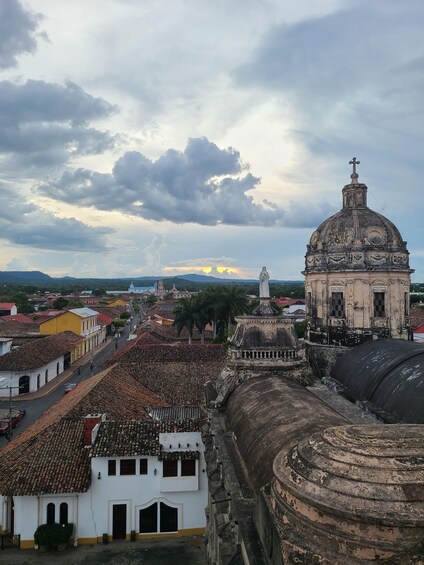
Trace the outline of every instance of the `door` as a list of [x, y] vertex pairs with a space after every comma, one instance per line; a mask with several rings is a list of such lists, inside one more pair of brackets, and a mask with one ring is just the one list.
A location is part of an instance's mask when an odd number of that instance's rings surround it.
[[178, 532], [178, 508], [173, 508], [161, 502], [160, 505], [160, 532]]
[[115, 540], [126, 539], [126, 530], [127, 504], [118, 504], [113, 506], [113, 517], [112, 538]]

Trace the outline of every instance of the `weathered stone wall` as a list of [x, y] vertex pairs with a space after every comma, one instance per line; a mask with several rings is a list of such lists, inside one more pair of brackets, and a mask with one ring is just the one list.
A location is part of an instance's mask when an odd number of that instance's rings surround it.
[[317, 378], [322, 379], [330, 376], [331, 370], [339, 359], [350, 350], [350, 348], [337, 346], [322, 345], [307, 343], [306, 352], [306, 357], [313, 374]]

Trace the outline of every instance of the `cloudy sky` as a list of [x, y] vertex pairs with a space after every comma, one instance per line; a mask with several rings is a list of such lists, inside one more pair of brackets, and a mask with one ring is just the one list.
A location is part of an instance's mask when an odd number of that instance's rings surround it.
[[368, 206], [392, 219], [408, 242], [415, 282], [424, 281], [424, 143], [424, 2], [420, 0], [235, 0], [69, 0], [0, 0], [0, 270], [40, 270], [54, 276], [135, 276], [203, 272], [225, 277], [257, 277], [264, 264], [274, 279], [301, 279], [306, 244], [316, 225], [341, 208], [341, 189], [350, 179], [349, 159], [358, 157], [360, 180], [368, 185]]

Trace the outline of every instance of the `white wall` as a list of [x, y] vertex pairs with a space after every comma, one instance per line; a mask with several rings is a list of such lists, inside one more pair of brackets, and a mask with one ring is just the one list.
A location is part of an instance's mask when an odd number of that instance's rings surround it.
[[[59, 521], [59, 509], [61, 501], [68, 503], [68, 521], [74, 523], [74, 532], [77, 538], [101, 538], [103, 533], [112, 534], [112, 513], [114, 504], [127, 504], [127, 535], [133, 530], [139, 533], [139, 510], [147, 507], [156, 502], [163, 502], [170, 506], [178, 509], [178, 530], [205, 528], [206, 524], [205, 510], [208, 496], [206, 466], [204, 458], [204, 447], [200, 433], [189, 433], [173, 434], [172, 438], [177, 447], [179, 439], [181, 445], [189, 443], [192, 450], [200, 450], [200, 459], [196, 461], [196, 477], [175, 477], [163, 478], [162, 473], [162, 462], [156, 457], [132, 456], [127, 459], [136, 459], [136, 475], [119, 476], [119, 458], [112, 458], [117, 460], [117, 476], [108, 476], [108, 458], [92, 458], [92, 477], [91, 486], [86, 493], [34, 496], [14, 497], [15, 534], [21, 534], [21, 540], [33, 540], [34, 532], [40, 524], [47, 523], [47, 504], [53, 502], [56, 507], [56, 521]], [[1, 497], [0, 514], [1, 526], [6, 527], [6, 497]], [[139, 459], [148, 459], [148, 475], [140, 475]], [[181, 463], [178, 463], [179, 472]]]
[[[27, 375], [30, 377], [30, 387], [29, 392], [35, 392], [37, 390], [37, 377], [40, 373], [40, 390], [45, 384], [45, 373], [48, 369], [48, 378], [47, 382], [49, 382], [57, 376], [57, 363], [59, 363], [59, 375], [64, 371], [64, 358], [63, 356], [37, 369], [26, 371], [0, 371], [0, 378], [4, 378], [7, 380], [1, 381], [2, 388], [13, 387], [18, 387], [20, 377]], [[18, 388], [12, 388], [12, 396], [18, 396], [19, 394]]]

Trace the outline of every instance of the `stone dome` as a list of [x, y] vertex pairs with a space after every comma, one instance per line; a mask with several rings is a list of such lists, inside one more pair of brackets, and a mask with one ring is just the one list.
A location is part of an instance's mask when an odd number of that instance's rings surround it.
[[343, 188], [343, 206], [342, 210], [324, 221], [313, 233], [307, 247], [305, 272], [357, 270], [390, 271], [402, 271], [409, 270], [409, 263], [407, 247], [399, 231], [393, 223], [382, 215], [367, 207], [367, 185], [358, 182], [358, 175], [355, 171], [351, 176], [352, 182]]
[[[377, 425], [348, 425], [319, 431], [304, 439], [289, 451], [282, 450], [274, 461], [274, 479], [272, 484], [271, 503], [275, 512], [280, 518], [282, 527], [290, 530], [284, 535], [288, 563], [311, 563], [346, 565], [389, 559], [393, 556], [412, 551], [422, 542], [424, 531], [424, 494], [423, 481], [424, 473], [424, 426], [404, 425], [391, 426]], [[422, 563], [411, 558], [408, 563]]]

